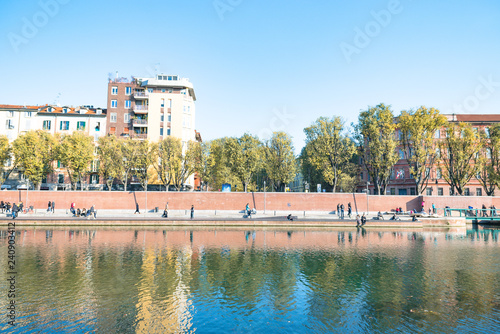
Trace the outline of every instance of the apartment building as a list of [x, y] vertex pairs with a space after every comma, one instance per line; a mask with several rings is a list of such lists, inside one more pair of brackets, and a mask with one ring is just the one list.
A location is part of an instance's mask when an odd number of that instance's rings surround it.
[[[0, 131], [0, 134], [6, 134], [10, 142], [14, 141], [19, 135], [32, 130], [43, 130], [53, 134], [70, 134], [75, 131], [81, 131], [90, 136], [97, 142], [98, 138], [105, 135], [106, 123], [106, 109], [96, 108], [92, 106], [70, 107], [50, 106], [52, 105], [36, 106], [0, 105], [0, 124], [5, 124], [5, 128]], [[42, 187], [45, 189], [69, 189], [70, 182], [69, 177], [64, 167], [58, 162], [54, 162], [54, 168], [55, 172], [42, 181]], [[4, 188], [12, 188], [25, 183], [24, 176], [16, 171], [12, 171], [5, 183]], [[87, 180], [89, 184], [99, 184], [99, 177], [97, 167], [97, 162], [92, 162], [92, 169]], [[11, 167], [12, 163], [10, 160], [7, 167]]]
[[195, 104], [196, 98], [193, 85], [187, 78], [182, 78], [176, 75], [166, 75], [160, 74], [153, 78], [142, 78], [134, 77], [130, 80], [119, 78], [108, 81], [108, 98], [107, 133], [138, 139], [147, 139], [153, 142], [159, 141], [168, 136], [173, 136], [181, 139], [184, 144], [191, 140], [196, 140], [195, 127]]
[[[386, 195], [416, 195], [416, 190], [415, 181], [411, 176], [409, 170], [409, 166], [405, 158], [402, 148], [398, 147], [397, 152], [399, 156], [398, 162], [394, 165], [386, 191]], [[465, 122], [471, 124], [474, 129], [479, 131], [487, 128], [493, 125], [500, 123], [500, 114], [443, 114], [450, 123]], [[425, 195], [432, 196], [448, 196], [452, 193], [450, 187], [443, 177], [443, 170], [437, 165], [429, 166], [430, 177]], [[485, 195], [483, 188], [477, 178], [473, 177], [467, 185], [465, 191], [465, 195], [472, 196], [481, 196]], [[374, 186], [370, 181], [369, 176], [364, 167], [360, 174], [360, 181], [357, 191], [360, 192], [366, 191], [368, 182], [368, 190], [370, 194], [374, 194]], [[446, 137], [446, 129], [437, 130], [434, 136], [436, 141]], [[396, 130], [396, 138], [400, 136], [399, 130]]]

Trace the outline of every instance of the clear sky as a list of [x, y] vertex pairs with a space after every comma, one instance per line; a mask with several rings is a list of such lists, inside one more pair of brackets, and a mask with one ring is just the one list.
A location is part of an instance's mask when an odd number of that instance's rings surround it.
[[239, 136], [247, 132], [266, 138], [271, 131], [284, 130], [293, 136], [297, 153], [304, 144], [303, 129], [320, 116], [342, 116], [347, 124], [356, 121], [359, 111], [382, 102], [391, 105], [395, 113], [422, 105], [438, 108], [444, 113], [500, 113], [500, 0], [459, 1], [401, 0], [382, 1], [298, 0], [212, 0], [156, 1], [34, 0], [12, 1], [1, 0], [0, 5], [0, 104], [33, 104], [90, 105], [106, 107], [107, 79], [110, 73], [125, 77], [154, 75], [155, 71], [190, 78], [194, 85], [197, 97], [196, 126], [205, 140], [226, 136]]

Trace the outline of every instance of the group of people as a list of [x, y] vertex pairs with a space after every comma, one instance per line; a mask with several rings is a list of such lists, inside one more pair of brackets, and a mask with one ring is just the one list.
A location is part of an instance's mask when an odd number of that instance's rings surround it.
[[18, 215], [19, 212], [23, 212], [23, 206], [24, 208], [23, 202], [19, 202], [17, 205], [15, 202], [11, 204], [12, 203], [8, 202], [0, 201], [0, 208], [2, 213], [10, 213], [12, 214], [12, 218], [15, 219]]
[[[344, 204], [337, 204], [337, 214], [340, 219], [344, 219], [344, 217], [345, 209]], [[351, 218], [352, 212], [352, 207], [350, 202], [349, 201], [347, 208], [347, 214], [349, 218]]]
[[55, 202], [53, 201], [48, 201], [48, 203], [47, 212], [51, 212], [54, 213], [55, 209]]
[[[76, 208], [76, 203], [72, 202], [70, 207], [70, 211], [73, 215], [73, 217], [84, 217], [96, 219], [96, 215], [97, 213], [94, 205], [92, 205], [89, 209], [83, 208], [84, 209]], [[54, 204], [52, 204], [52, 209], [54, 206]]]
[[365, 215], [364, 212], [360, 218], [360, 216], [358, 213], [356, 216], [356, 226], [358, 227], [363, 226], [365, 225], [367, 220]]

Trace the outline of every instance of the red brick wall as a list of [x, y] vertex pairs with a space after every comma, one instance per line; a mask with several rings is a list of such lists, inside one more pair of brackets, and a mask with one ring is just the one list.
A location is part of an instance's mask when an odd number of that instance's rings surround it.
[[[70, 208], [71, 202], [75, 202], [78, 208], [89, 207], [94, 204], [97, 209], [134, 210], [137, 201], [142, 211], [145, 207], [146, 192], [126, 192], [114, 191], [110, 192], [52, 191], [22, 191], [0, 191], [0, 200], [14, 202], [22, 201], [26, 204], [28, 196], [29, 205], [33, 205], [38, 209], [46, 208], [48, 200], [56, 202], [56, 209]], [[248, 202], [251, 207], [260, 211], [264, 210], [264, 193], [235, 193], [207, 192], [147, 192], [148, 210], [156, 207], [163, 208], [168, 201], [170, 210], [180, 210], [189, 209], [193, 204], [197, 210], [243, 210]], [[335, 193], [266, 193], [266, 210], [315, 211], [335, 211], [338, 203], [343, 203], [347, 211], [347, 205], [350, 201], [354, 212], [366, 212], [367, 199], [365, 194], [357, 193], [353, 194]], [[368, 198], [369, 211], [389, 211], [399, 206], [405, 210], [420, 209], [421, 199], [415, 196], [372, 196]], [[464, 207], [473, 199], [478, 203], [482, 201], [488, 206], [492, 198], [488, 197], [452, 197], [452, 200]], [[449, 203], [446, 197], [428, 197], [425, 204], [429, 208], [433, 200], [438, 207], [444, 207], [444, 203]], [[493, 198], [497, 201], [500, 205], [500, 198]]]

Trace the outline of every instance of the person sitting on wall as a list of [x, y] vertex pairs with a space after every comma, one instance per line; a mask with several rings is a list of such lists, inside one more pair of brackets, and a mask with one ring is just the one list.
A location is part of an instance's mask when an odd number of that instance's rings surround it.
[[287, 220], [292, 221], [293, 221], [292, 213], [291, 215], [290, 213], [287, 217]]
[[380, 220], [384, 220], [384, 218], [381, 212], [379, 211], [377, 215], [377, 218]]

